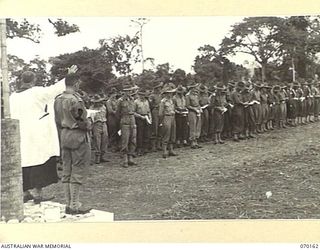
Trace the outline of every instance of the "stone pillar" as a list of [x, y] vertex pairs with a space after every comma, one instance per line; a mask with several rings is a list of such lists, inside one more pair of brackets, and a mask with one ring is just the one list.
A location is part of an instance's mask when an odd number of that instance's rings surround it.
[[14, 219], [23, 220], [23, 197], [22, 174], [21, 162], [20, 147], [20, 134], [19, 121], [14, 119], [1, 119], [1, 205], [0, 218], [4, 216], [6, 220]]

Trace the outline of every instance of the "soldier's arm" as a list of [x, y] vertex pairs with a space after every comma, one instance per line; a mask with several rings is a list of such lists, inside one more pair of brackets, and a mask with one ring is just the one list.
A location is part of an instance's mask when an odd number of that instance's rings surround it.
[[148, 100], [147, 105], [147, 113], [150, 119], [151, 119], [151, 112], [150, 103]]
[[108, 100], [106, 103], [106, 107], [108, 115], [109, 114], [116, 114], [116, 110], [114, 110], [111, 104], [111, 101]]
[[164, 102], [162, 99], [159, 106], [159, 124], [161, 127], [163, 122], [164, 116]]
[[116, 113], [115, 114], [118, 119], [122, 118], [121, 117], [122, 108], [121, 107], [121, 100], [118, 100], [117, 104]]

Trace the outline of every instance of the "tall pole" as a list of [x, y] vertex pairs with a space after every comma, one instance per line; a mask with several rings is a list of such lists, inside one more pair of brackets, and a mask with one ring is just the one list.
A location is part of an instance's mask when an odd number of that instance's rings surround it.
[[294, 83], [296, 79], [295, 74], [295, 69], [294, 58], [292, 58], [292, 80]]
[[143, 39], [142, 41], [143, 37], [143, 25], [141, 25], [140, 28], [140, 44], [141, 50], [142, 66], [142, 74], [144, 71], [144, 60], [143, 45]]
[[141, 57], [142, 61], [141, 64], [142, 62], [142, 73], [144, 70], [144, 63], [145, 63], [144, 59], [143, 42], [143, 26], [149, 22], [149, 19], [143, 18], [139, 18], [136, 20], [132, 20], [130, 21], [136, 24], [139, 26], [140, 40]]
[[296, 60], [294, 60], [296, 49], [295, 45], [293, 48], [293, 53], [291, 62], [292, 64], [292, 79], [294, 83], [296, 79], [295, 62], [294, 61]]
[[0, 39], [1, 59], [1, 74], [2, 84], [1, 88], [3, 101], [3, 113], [4, 117], [2, 118], [10, 118], [10, 113], [9, 96], [9, 92], [8, 71], [7, 56], [6, 35], [6, 20], [2, 18], [1, 20], [0, 18]]

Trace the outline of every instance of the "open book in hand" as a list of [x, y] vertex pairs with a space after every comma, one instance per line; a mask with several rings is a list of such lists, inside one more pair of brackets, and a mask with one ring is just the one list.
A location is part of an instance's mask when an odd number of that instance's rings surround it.
[[222, 107], [224, 108], [221, 108], [221, 113], [224, 114], [228, 109], [226, 107]]
[[97, 110], [87, 109], [87, 118], [91, 118], [89, 117], [93, 118], [94, 115], [98, 112], [100, 111]]
[[202, 110], [208, 107], [209, 105], [210, 104], [205, 104], [207, 105], [201, 106], [201, 108]]
[[117, 132], [120, 137], [121, 135], [121, 130], [121, 129], [117, 131], [119, 132]]
[[152, 120], [150, 119], [148, 115], [145, 115], [145, 120], [146, 118], [147, 123], [151, 125], [152, 124]]

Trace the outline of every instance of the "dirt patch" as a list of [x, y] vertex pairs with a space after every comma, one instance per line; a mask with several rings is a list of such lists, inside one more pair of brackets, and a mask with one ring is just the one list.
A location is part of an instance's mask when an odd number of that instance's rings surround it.
[[[111, 162], [88, 167], [85, 185], [81, 197], [83, 202], [97, 209], [113, 212], [116, 220], [177, 219], [298, 219], [320, 219], [320, 135], [319, 122], [299, 127], [265, 133], [256, 138], [236, 143], [228, 140], [225, 145], [202, 144], [204, 148], [193, 150], [189, 148], [176, 149], [180, 156], [162, 159], [160, 153], [153, 153], [135, 159], [140, 165], [124, 169], [120, 165], [120, 157], [116, 154], [110, 154]], [[56, 201], [63, 203], [64, 199], [62, 187], [59, 183], [46, 188], [45, 191], [56, 196]], [[272, 192], [272, 197], [267, 198], [266, 192]]]

